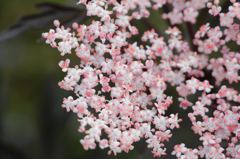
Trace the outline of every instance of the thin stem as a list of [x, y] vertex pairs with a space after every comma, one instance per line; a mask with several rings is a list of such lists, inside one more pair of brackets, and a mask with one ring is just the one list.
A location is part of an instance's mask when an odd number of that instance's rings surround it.
[[196, 45], [194, 45], [193, 41], [194, 37], [194, 33], [192, 27], [192, 25], [188, 22], [186, 22], [188, 32], [190, 36], [190, 40], [194, 50], [196, 52], [199, 54], [198, 49]]
[[212, 104], [211, 103], [211, 107], [214, 107], [212, 108], [217, 109], [217, 106]]

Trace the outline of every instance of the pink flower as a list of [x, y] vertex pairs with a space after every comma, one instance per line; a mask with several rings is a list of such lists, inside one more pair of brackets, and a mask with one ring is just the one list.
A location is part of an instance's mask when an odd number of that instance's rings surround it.
[[219, 14], [221, 10], [221, 8], [219, 5], [218, 7], [214, 5], [213, 5], [211, 9], [209, 11], [210, 14], [215, 16]]
[[[86, 6], [87, 16], [95, 16], [95, 20], [87, 25], [72, 24], [74, 30], [61, 26], [58, 20], [53, 21], [57, 29], [41, 34], [49, 45], [58, 49], [62, 56], [68, 53], [75, 52], [79, 62], [75, 67], [71, 68], [69, 59], [59, 61], [59, 65], [66, 75], [62, 81], [58, 83], [61, 88], [72, 92], [76, 95], [76, 100], [71, 96], [64, 98], [62, 106], [67, 112], [71, 111], [78, 116], [80, 124], [78, 131], [87, 135], [80, 142], [85, 150], [95, 149], [98, 142], [100, 149], [109, 148], [108, 155], [112, 152], [116, 155], [123, 151], [128, 152], [134, 148], [133, 144], [142, 138], [146, 138], [148, 148], [152, 148], [153, 157], [167, 154], [163, 142], [172, 140], [172, 129], [180, 127], [178, 113], [174, 114], [167, 111], [176, 110], [174, 106], [178, 105], [185, 110], [189, 111], [188, 116], [192, 124], [192, 131], [198, 135], [203, 144], [197, 148], [186, 148], [184, 143], [175, 146], [172, 154], [181, 159], [186, 158], [196, 159], [200, 157], [210, 158], [239, 158], [240, 154], [238, 142], [240, 135], [240, 107], [236, 106], [236, 102], [240, 103], [240, 95], [236, 88], [231, 88], [222, 84], [225, 79], [231, 84], [240, 80], [239, 72], [240, 68], [240, 53], [231, 46], [235, 44], [240, 45], [239, 25], [235, 23], [236, 18], [240, 18], [240, 4], [232, 0], [227, 13], [221, 12], [221, 4], [219, 0], [210, 1], [206, 0], [139, 0], [125, 0], [120, 3], [114, 0], [105, 1], [101, 0], [93, 0], [89, 2], [81, 0], [77, 3]], [[219, 23], [210, 29], [210, 23], [202, 24], [196, 23], [196, 19], [201, 9], [207, 7], [209, 13], [214, 16], [220, 15]], [[145, 21], [131, 21], [135, 19], [147, 18], [155, 11], [164, 6], [162, 14], [155, 22], [153, 18]], [[221, 147], [223, 141], [229, 143], [229, 148]], [[187, 29], [184, 24], [177, 26], [173, 25], [187, 22]], [[200, 29], [195, 31], [195, 25], [201, 25]], [[153, 26], [157, 27], [146, 31], [142, 30]], [[164, 35], [162, 28], [169, 28], [164, 32], [170, 36]], [[176, 88], [176, 94], [168, 93]], [[146, 26], [138, 27], [139, 23]], [[169, 20], [170, 24], [163, 22]], [[177, 98], [180, 103], [175, 103]], [[71, 64], [77, 61], [71, 60]], [[186, 110], [189, 106], [192, 110]], [[104, 139], [101, 137], [104, 131]], [[149, 11], [150, 7], [154, 10]], [[157, 28], [159, 23], [161, 27]]]
[[196, 9], [192, 8], [188, 8], [184, 10], [184, 15], [183, 20], [187, 22], [191, 22], [193, 24], [197, 23], [196, 22], [196, 18], [198, 15], [198, 13]]
[[179, 11], [179, 10], [175, 8], [174, 10], [173, 8], [173, 11], [169, 13], [168, 12], [168, 17], [172, 25], [174, 24], [178, 24], [182, 23], [183, 14], [180, 12]]
[[66, 72], [69, 65], [70, 61], [71, 60], [67, 59], [64, 61], [60, 61], [59, 64], [60, 68], [61, 67], [63, 72]]
[[180, 107], [184, 109], [184, 110], [188, 108], [186, 107], [192, 106], [192, 103], [188, 101], [187, 100], [180, 97], [180, 98], [177, 99], [182, 103], [180, 103]]

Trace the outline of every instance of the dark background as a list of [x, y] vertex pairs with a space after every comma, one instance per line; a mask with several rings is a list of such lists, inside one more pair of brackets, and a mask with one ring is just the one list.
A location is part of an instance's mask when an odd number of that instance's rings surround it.
[[[113, 154], [107, 155], [108, 150], [101, 150], [98, 147], [94, 150], [85, 151], [79, 141], [85, 135], [78, 132], [79, 123], [75, 114], [66, 112], [66, 110], [61, 108], [62, 98], [70, 95], [70, 93], [59, 88], [58, 82], [62, 80], [65, 75], [58, 66], [59, 61], [73, 57], [73, 62], [80, 62], [72, 55], [61, 57], [59, 52], [43, 42], [38, 41], [43, 32], [47, 32], [51, 26], [47, 25], [41, 29], [29, 29], [14, 37], [8, 32], [10, 38], [0, 41], [0, 159], [74, 159], [87, 158], [91, 159], [112, 158], [152, 158], [152, 155], [144, 140], [134, 144], [135, 148], [127, 154], [124, 152], [114, 157]], [[44, 2], [59, 4], [57, 5], [72, 7], [79, 7], [75, 5], [76, 0], [49, 0], [45, 1], [41, 0], [0, 0], [0, 32], [5, 31], [11, 26], [18, 23], [18, 19], [27, 15], [39, 15], [43, 13], [33, 6]], [[173, 149], [174, 145], [184, 142], [188, 148], [197, 148], [201, 143], [198, 138], [199, 136], [194, 134], [191, 128], [191, 123], [187, 117], [187, 113], [191, 111], [191, 108], [185, 111], [179, 108], [177, 100], [178, 97], [174, 88], [167, 91], [167, 95], [172, 95], [175, 102], [166, 113], [169, 114], [178, 112], [183, 121], [180, 125], [180, 129], [176, 129], [172, 131], [173, 135], [168, 143], [164, 143], [167, 150], [168, 155], [161, 157], [166, 159], [177, 158], [170, 155]], [[153, 27], [163, 35], [168, 25], [167, 23], [160, 20], [160, 11], [156, 12], [151, 12], [152, 17], [148, 20], [138, 21], [133, 22], [137, 24], [146, 24], [141, 26], [140, 32]], [[186, 34], [186, 25], [179, 26]], [[183, 38], [190, 39], [189, 35]], [[141, 40], [137, 36], [135, 40]], [[193, 27], [199, 28], [197, 24]], [[83, 17], [79, 16], [80, 20]]]

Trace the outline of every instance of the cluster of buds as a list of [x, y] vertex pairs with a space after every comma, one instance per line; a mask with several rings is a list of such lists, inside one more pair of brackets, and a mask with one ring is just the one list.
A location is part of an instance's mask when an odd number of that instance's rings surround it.
[[[75, 93], [76, 97], [64, 98], [62, 107], [77, 114], [80, 124], [79, 131], [87, 134], [80, 142], [86, 150], [95, 149], [97, 143], [101, 149], [109, 148], [109, 155], [112, 151], [115, 155], [123, 151], [127, 152], [134, 148], [133, 143], [145, 138], [154, 156], [166, 155], [163, 141], [169, 141], [172, 135], [170, 130], [180, 128], [178, 114], [165, 115], [165, 111], [173, 104], [173, 97], [165, 94], [166, 87], [175, 86], [179, 96], [180, 108], [193, 110], [187, 115], [193, 124], [192, 129], [198, 135], [203, 144], [196, 149], [186, 148], [184, 143], [175, 146], [172, 154], [182, 159], [193, 159], [204, 156], [208, 159], [231, 158], [240, 158], [240, 146], [237, 141], [240, 137], [240, 106], [233, 105], [240, 103], [240, 95], [237, 91], [222, 84], [222, 80], [228, 80], [230, 84], [240, 79], [238, 72], [240, 68], [240, 53], [231, 51], [226, 44], [231, 41], [235, 41], [236, 45], [240, 45], [239, 25], [234, 22], [236, 18], [240, 19], [240, 3], [231, 0], [228, 13], [222, 13], [219, 0], [175, 0], [122, 0], [120, 4], [115, 0], [93, 0], [89, 2], [81, 0], [77, 3], [86, 5], [87, 16], [95, 16], [100, 21], [94, 20], [89, 26], [72, 23], [73, 30], [61, 26], [58, 20], [53, 21], [57, 30], [50, 29], [49, 33], [42, 33], [47, 43], [59, 50], [62, 56], [75, 51], [76, 55], [80, 60], [80, 64], [70, 67], [70, 60], [61, 61], [59, 65], [67, 74], [62, 81], [58, 83], [61, 88]], [[191, 39], [190, 43], [183, 39], [182, 32], [177, 26], [169, 27], [165, 33], [171, 35], [167, 42], [154, 29], [144, 32], [141, 39], [146, 45], [138, 45], [137, 42], [130, 43], [132, 36], [139, 34], [138, 28], [130, 22], [134, 19], [148, 18], [150, 14], [149, 9], [159, 10], [165, 5], [170, 5], [174, 8], [167, 13], [163, 13], [161, 18], [170, 21], [170, 25], [185, 23], [190, 26], [195, 23], [200, 10], [207, 7], [211, 16], [219, 16], [220, 24], [212, 29], [209, 23], [202, 25], [195, 34], [188, 28]], [[215, 78], [215, 84], [211, 84], [205, 71], [211, 71], [211, 76]], [[201, 94], [193, 104], [187, 96]], [[222, 140], [228, 140], [230, 145], [226, 148], [220, 147]], [[209, 57], [211, 53], [220, 51], [217, 59]], [[212, 114], [207, 107], [212, 107], [216, 110]], [[196, 116], [202, 116], [201, 121], [196, 120]], [[106, 134], [107, 138], [102, 138], [102, 134]], [[190, 47], [196, 48], [193, 52]], [[219, 90], [216, 89], [221, 86]]]

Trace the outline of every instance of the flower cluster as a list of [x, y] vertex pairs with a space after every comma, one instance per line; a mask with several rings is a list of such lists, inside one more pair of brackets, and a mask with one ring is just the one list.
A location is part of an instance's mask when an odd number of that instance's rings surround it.
[[[81, 0], [77, 3], [86, 5], [87, 15], [98, 17], [89, 26], [73, 23], [73, 31], [60, 25], [58, 20], [53, 21], [57, 30], [50, 29], [49, 33], [42, 33], [47, 43], [58, 49], [62, 56], [73, 51], [80, 60], [80, 64], [71, 68], [69, 59], [58, 63], [63, 72], [68, 72], [65, 78], [57, 84], [63, 89], [72, 91], [76, 94], [76, 98], [71, 96], [64, 98], [62, 107], [77, 114], [80, 122], [79, 132], [83, 132], [87, 134], [80, 142], [86, 150], [95, 148], [98, 142], [100, 149], [109, 148], [109, 155], [112, 151], [115, 155], [123, 151], [127, 152], [134, 148], [133, 143], [145, 138], [154, 156], [166, 155], [163, 141], [169, 141], [172, 128], [180, 128], [178, 114], [164, 115], [167, 110], [173, 103], [173, 97], [165, 94], [165, 90], [170, 86], [175, 86], [179, 96], [180, 107], [187, 110], [190, 106], [191, 113], [187, 114], [193, 125], [192, 130], [198, 135], [203, 144], [196, 149], [185, 148], [185, 144], [176, 145], [172, 154], [182, 159], [203, 157], [216, 159], [221, 158], [240, 158], [240, 146], [237, 142], [240, 137], [240, 106], [235, 106], [240, 100], [240, 95], [237, 91], [222, 84], [222, 80], [228, 80], [230, 84], [240, 79], [238, 72], [240, 68], [240, 53], [231, 51], [226, 44], [231, 41], [235, 41], [236, 45], [240, 45], [239, 24], [234, 23], [235, 18], [240, 18], [240, 4], [232, 0], [227, 13], [222, 13], [219, 0], [212, 2], [208, 0], [140, 0], [124, 0], [120, 3], [115, 0], [93, 0], [89, 2]], [[150, 14], [149, 9], [159, 10], [166, 5], [171, 5], [173, 10], [162, 14], [162, 18], [170, 21], [170, 24], [175, 26], [168, 28], [165, 33], [171, 36], [167, 41], [153, 29], [144, 32], [141, 39], [145, 46], [129, 42], [132, 36], [139, 34], [138, 28], [130, 22], [134, 19], [148, 18]], [[182, 31], [175, 24], [185, 23], [190, 26], [195, 23], [200, 10], [207, 7], [211, 16], [219, 16], [220, 25], [211, 28], [209, 23], [202, 25], [196, 33], [192, 35], [191, 43], [183, 39]], [[192, 103], [188, 95], [199, 95], [198, 100]], [[229, 140], [229, 146], [225, 149], [221, 145], [222, 140]], [[211, 76], [215, 78], [215, 84], [211, 84], [207, 71], [211, 71]], [[219, 52], [219, 57], [215, 59], [209, 56], [214, 52]], [[209, 112], [208, 107], [214, 107], [214, 113]], [[201, 120], [197, 122], [196, 116], [201, 116]], [[216, 86], [221, 86], [218, 91]], [[193, 52], [191, 47], [196, 48]]]

